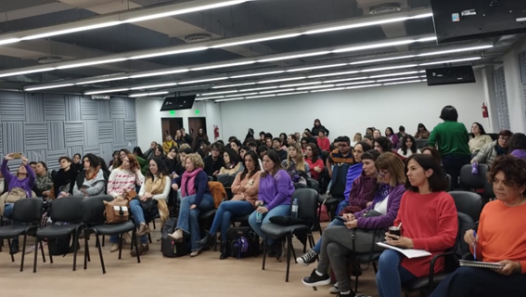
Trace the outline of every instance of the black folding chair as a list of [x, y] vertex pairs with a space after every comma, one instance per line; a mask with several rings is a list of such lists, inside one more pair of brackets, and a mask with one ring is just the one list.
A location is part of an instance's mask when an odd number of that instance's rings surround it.
[[106, 273], [105, 265], [104, 263], [99, 235], [119, 235], [119, 254], [118, 259], [121, 260], [122, 250], [123, 234], [132, 231], [132, 245], [135, 249], [138, 264], [140, 262], [140, 258], [138, 250], [138, 241], [135, 235], [136, 227], [132, 220], [123, 223], [105, 224], [104, 212], [105, 208], [104, 201], [110, 201], [114, 198], [110, 196], [97, 196], [95, 197], [88, 197], [82, 202], [83, 222], [86, 227], [84, 230], [85, 248], [84, 261], [84, 269], [87, 269], [87, 262], [89, 259], [89, 252], [88, 239], [90, 234], [95, 234], [101, 265], [103, 274]]
[[[82, 222], [83, 217], [82, 210], [82, 201], [86, 198], [80, 197], [68, 197], [59, 199], [53, 201], [50, 208], [51, 214], [51, 219], [54, 223], [54, 224], [41, 228], [36, 231], [35, 250], [44, 238], [49, 239], [62, 238], [73, 235], [73, 248], [74, 252], [73, 265], [73, 271], [76, 271], [77, 249], [79, 233], [84, 226]], [[34, 261], [34, 271], [36, 274], [37, 264], [37, 254], [35, 251]], [[50, 264], [53, 264], [53, 258], [49, 249]], [[60, 221], [61, 225], [55, 224]], [[48, 247], [50, 249], [49, 244]]]
[[[289, 277], [291, 253], [295, 254], [292, 242], [292, 235], [305, 235], [306, 233], [311, 249], [315, 243], [312, 235], [312, 231], [317, 220], [318, 193], [312, 189], [308, 188], [306, 189], [299, 189], [294, 192], [293, 197], [298, 199], [298, 219], [302, 219], [303, 223], [286, 226], [279, 225], [275, 223], [269, 223], [261, 225], [261, 230], [266, 236], [276, 240], [286, 237], [287, 241], [287, 259], [286, 282], [288, 282]], [[268, 243], [265, 239], [264, 255], [263, 257], [262, 270], [265, 270], [266, 255]], [[294, 259], [296, 262], [296, 258], [294, 254]]]
[[458, 213], [461, 212], [470, 216], [474, 222], [478, 222], [483, 207], [483, 203], [482, 198], [479, 194], [473, 192], [463, 191], [452, 191], [448, 193], [453, 197]]
[[[22, 253], [21, 258], [20, 271], [23, 271], [26, 246], [27, 235], [34, 236], [39, 226], [43, 210], [43, 201], [39, 198], [27, 198], [25, 199], [20, 199], [14, 203], [12, 221], [11, 225], [0, 227], [0, 240], [7, 239], [9, 247], [11, 247], [11, 238], [15, 238], [24, 235], [22, 247]], [[40, 249], [42, 254], [43, 262], [46, 262], [43, 247], [41, 244]], [[14, 255], [10, 253], [12, 262], [15, 262]], [[35, 249], [35, 256], [39, 251]]]

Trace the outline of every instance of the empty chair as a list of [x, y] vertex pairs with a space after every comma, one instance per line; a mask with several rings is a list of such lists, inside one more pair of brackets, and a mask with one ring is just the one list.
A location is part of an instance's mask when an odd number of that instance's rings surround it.
[[483, 189], [487, 180], [486, 174], [488, 171], [488, 166], [485, 164], [478, 164], [478, 174], [474, 175], [472, 172], [472, 165], [465, 165], [461, 168], [460, 177], [460, 185], [462, 189], [466, 190]]
[[[83, 217], [82, 206], [83, 197], [69, 197], [65, 198], [54, 200], [50, 207], [51, 215], [51, 220], [55, 223], [37, 230], [35, 244], [35, 251], [37, 251], [37, 246], [44, 238], [48, 239], [61, 238], [73, 235], [73, 247], [74, 251], [73, 266], [73, 271], [77, 270], [76, 269], [77, 247], [79, 231], [85, 226], [82, 222]], [[36, 272], [37, 264], [37, 253], [35, 252], [34, 258], [34, 268], [33, 272]], [[50, 251], [49, 257], [50, 259], [50, 263], [53, 263], [53, 259]], [[55, 224], [58, 222], [63, 224]]]
[[[36, 198], [28, 198], [24, 199], [20, 199], [14, 203], [12, 217], [14, 224], [0, 227], [0, 241], [7, 237], [9, 246], [11, 246], [11, 238], [17, 237], [24, 234], [22, 249], [20, 271], [23, 271], [27, 235], [34, 235], [39, 225], [41, 219], [43, 208], [43, 203], [42, 199]], [[43, 260], [45, 263], [45, 258], [42, 244], [40, 247], [42, 254]], [[11, 253], [11, 259], [14, 263], [14, 257]], [[35, 255], [39, 253], [35, 248]]]
[[453, 197], [458, 212], [461, 212], [470, 216], [474, 222], [478, 222], [483, 206], [482, 197], [478, 194], [472, 192], [462, 191], [452, 191], [448, 193]]

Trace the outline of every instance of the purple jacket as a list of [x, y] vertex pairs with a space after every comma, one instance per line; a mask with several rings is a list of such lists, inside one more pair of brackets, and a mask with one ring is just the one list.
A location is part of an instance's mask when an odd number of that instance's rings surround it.
[[366, 176], [363, 171], [360, 176], [354, 180], [349, 196], [348, 201], [350, 206], [357, 206], [361, 208], [365, 208], [368, 202], [372, 201], [374, 192], [374, 187], [377, 182], [377, 178], [373, 177]]
[[518, 158], [526, 158], [526, 150], [518, 149], [517, 149], [513, 151], [512, 150], [511, 155], [512, 155]]
[[382, 229], [387, 228], [393, 225], [394, 220], [396, 219], [397, 215], [400, 205], [401, 199], [403, 194], [406, 190], [403, 184], [396, 186], [389, 186], [389, 192], [387, 210], [386, 214], [381, 216], [364, 218], [363, 216], [368, 210], [374, 209], [375, 203], [366, 208], [361, 211], [354, 214], [356, 216], [358, 224], [358, 228], [365, 229]]
[[269, 211], [275, 207], [281, 205], [290, 205], [291, 203], [292, 194], [294, 193], [295, 189], [291, 179], [288, 173], [284, 170], [279, 169], [274, 176], [268, 174], [267, 176], [261, 177], [259, 185], [259, 194], [258, 200], [263, 201]]
[[27, 177], [21, 180], [16, 176], [12, 175], [9, 171], [7, 167], [7, 163], [8, 161], [4, 159], [0, 169], [5, 179], [5, 183], [7, 187], [6, 191], [10, 191], [14, 188], [22, 188], [26, 193], [28, 198], [32, 197], [32, 189], [34, 185], [36, 176], [31, 167], [26, 163], [25, 168], [27, 172]]

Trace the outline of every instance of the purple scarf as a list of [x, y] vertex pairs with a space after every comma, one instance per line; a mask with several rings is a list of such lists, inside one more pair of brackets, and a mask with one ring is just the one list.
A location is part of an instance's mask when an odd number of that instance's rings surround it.
[[185, 171], [183, 174], [181, 184], [181, 189], [182, 197], [186, 197], [188, 196], [195, 195], [196, 194], [195, 183], [195, 179], [198, 174], [203, 170], [202, 168], [198, 168], [191, 172]]

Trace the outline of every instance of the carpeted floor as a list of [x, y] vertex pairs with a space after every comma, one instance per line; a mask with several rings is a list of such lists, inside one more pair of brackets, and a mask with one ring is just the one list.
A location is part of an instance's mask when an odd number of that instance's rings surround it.
[[[54, 256], [54, 264], [42, 263], [42, 259], [39, 255], [37, 273], [32, 272], [33, 252], [26, 253], [25, 270], [19, 273], [20, 253], [15, 255], [15, 262], [12, 263], [5, 245], [0, 255], [0, 291], [2, 296], [17, 297], [50, 296], [57, 297], [84, 296], [95, 297], [124, 296], [128, 297], [201, 296], [227, 296], [276, 297], [283, 296], [290, 297], [333, 296], [328, 291], [329, 287], [319, 287], [317, 292], [301, 284], [301, 279], [314, 269], [314, 265], [307, 267], [291, 263], [290, 282], [285, 282], [286, 261], [278, 262], [273, 258], [268, 258], [265, 272], [261, 270], [262, 256], [252, 258], [219, 260], [219, 252], [206, 251], [197, 257], [164, 258], [160, 252], [160, 244], [156, 241], [160, 236], [159, 229], [152, 231], [153, 243], [148, 254], [143, 256], [140, 264], [130, 256], [128, 247], [123, 253], [123, 258], [118, 260], [118, 253], [109, 253], [110, 245], [107, 240], [103, 252], [107, 273], [103, 276], [97, 251], [94, 245], [94, 239], [90, 241], [91, 262], [88, 262], [88, 270], [83, 269], [84, 248], [79, 251], [77, 271], [72, 271], [73, 256], [69, 253], [66, 257]], [[360, 278], [358, 293], [371, 296], [377, 296], [373, 270], [371, 266]], [[297, 255], [302, 255], [301, 243], [294, 241]]]

